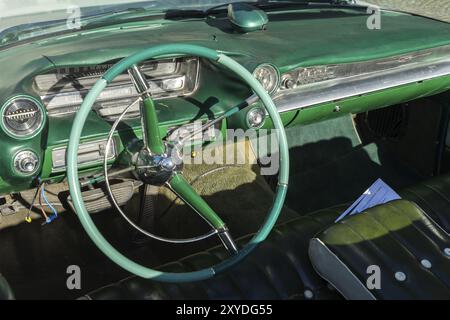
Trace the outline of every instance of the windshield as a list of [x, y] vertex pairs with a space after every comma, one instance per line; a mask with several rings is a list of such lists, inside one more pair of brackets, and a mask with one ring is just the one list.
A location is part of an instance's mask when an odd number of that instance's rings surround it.
[[[178, 10], [193, 9], [203, 10], [223, 4], [243, 1], [241, 0], [0, 0], [0, 46], [35, 37], [57, 32], [66, 32], [72, 29], [79, 29], [87, 23], [101, 21], [105, 19], [114, 19], [127, 18], [131, 15], [147, 15], [159, 13], [174, 9]], [[369, 0], [367, 1], [348, 1], [347, 3], [371, 4], [392, 9], [415, 13], [450, 22], [450, 1], [444, 0]], [[252, 2], [277, 1], [281, 2], [290, 0], [251, 0], [245, 2]], [[311, 2], [332, 2], [334, 0], [312, 0]], [[342, 3], [347, 1], [337, 0], [334, 3]], [[292, 0], [299, 2], [308, 2], [305, 0]]]
[[220, 4], [235, 2], [239, 0], [122, 0], [0, 0], [0, 46], [27, 39], [52, 33], [68, 31], [81, 28], [86, 20], [98, 18], [106, 18], [114, 14], [120, 15], [145, 12], [147, 14], [154, 12], [158, 13], [173, 9], [198, 8], [206, 8]]
[[78, 14], [80, 18], [111, 12], [123, 11], [127, 9], [138, 8], [153, 9], [162, 11], [175, 8], [198, 7], [212, 6], [226, 2], [234, 2], [238, 0], [235, 0], [159, 0], [0, 0], [0, 30], [26, 23], [35, 23], [53, 20], [61, 20], [70, 18], [71, 14]]
[[72, 18], [84, 18], [97, 15], [123, 11], [130, 9], [143, 9], [164, 11], [172, 9], [199, 8], [206, 8], [225, 3], [237, 2], [240, 0], [138, 0], [0, 0], [0, 31], [18, 25], [60, 20], [66, 20]]
[[[164, 13], [170, 10], [181, 10], [192, 9], [205, 11], [210, 8], [224, 5], [235, 2], [242, 2], [242, 0], [0, 0], [0, 46], [23, 40], [58, 32], [65, 32], [75, 29], [79, 29], [87, 25], [95, 23], [110, 23], [114, 20], [128, 19]], [[308, 2], [304, 0], [248, 0], [244, 2]], [[314, 0], [315, 3], [329, 3], [335, 0]], [[339, 0], [340, 3], [346, 2]]]
[[[0, 0], [0, 31], [5, 28], [15, 26], [26, 23], [34, 23], [52, 20], [56, 20], [67, 19], [73, 11], [78, 11], [81, 18], [104, 13], [122, 11], [128, 9], [136, 9], [140, 8], [160, 10], [180, 9], [205, 8], [205, 9], [222, 4], [243, 1], [241, 0]], [[265, 0], [251, 0], [247, 2], [267, 1]], [[314, 2], [327, 2], [324, 0], [317, 0]], [[305, 0], [297, 0], [300, 2]]]
[[[450, 22], [450, 0], [366, 0], [363, 2], [379, 6], [386, 9], [403, 11], [421, 15], [440, 20]], [[361, 3], [362, 1], [358, 1]]]

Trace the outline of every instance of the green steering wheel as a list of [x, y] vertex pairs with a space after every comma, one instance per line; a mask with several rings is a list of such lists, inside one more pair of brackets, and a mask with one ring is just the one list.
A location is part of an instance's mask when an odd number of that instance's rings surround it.
[[[121, 60], [112, 67], [98, 80], [85, 98], [75, 118], [71, 132], [67, 153], [67, 172], [70, 191], [74, 206], [82, 225], [92, 240], [104, 254], [121, 267], [138, 276], [155, 280], [169, 282], [183, 282], [204, 280], [210, 278], [234, 265], [245, 257], [260, 243], [265, 240], [276, 222], [284, 203], [288, 184], [289, 159], [287, 142], [283, 124], [272, 99], [250, 72], [234, 60], [223, 54], [211, 49], [195, 45], [181, 44], [166, 44], [148, 48]], [[255, 94], [259, 97], [273, 121], [279, 145], [279, 180], [273, 205], [263, 225], [250, 241], [243, 248], [238, 251], [223, 221], [190, 186], [180, 173], [173, 170], [167, 179], [167, 183], [172, 189], [213, 227], [227, 249], [233, 253], [228, 259], [214, 266], [197, 271], [178, 273], [172, 273], [160, 271], [143, 266], [129, 259], [116, 250], [103, 236], [97, 228], [87, 211], [82, 197], [78, 174], [77, 154], [81, 135], [85, 122], [98, 96], [114, 78], [128, 70], [142, 99], [141, 113], [143, 118], [144, 147], [147, 157], [163, 159], [158, 163], [166, 169], [171, 163], [170, 158], [166, 156], [164, 143], [159, 133], [155, 107], [142, 76], [136, 66], [142, 61], [168, 55], [183, 55], [196, 56], [208, 59], [224, 66], [235, 73], [252, 88]], [[229, 115], [239, 109], [235, 107], [225, 113]]]

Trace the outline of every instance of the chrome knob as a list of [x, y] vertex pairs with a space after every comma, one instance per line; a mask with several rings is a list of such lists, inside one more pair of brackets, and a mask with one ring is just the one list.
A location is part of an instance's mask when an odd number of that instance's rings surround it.
[[26, 158], [21, 161], [21, 166], [20, 164], [21, 169], [25, 172], [33, 172], [35, 168], [36, 162], [31, 158]]
[[289, 75], [287, 75], [282, 78], [282, 87], [284, 87], [286, 89], [294, 89], [297, 85], [296, 81]]
[[26, 174], [26, 175], [34, 173], [37, 170], [39, 161], [38, 156], [32, 151], [21, 151], [15, 156], [14, 161], [14, 167], [16, 171], [22, 174]]
[[263, 126], [265, 121], [266, 116], [265, 109], [264, 109], [260, 107], [258, 107], [251, 109], [247, 114], [247, 125], [251, 128], [257, 129]]

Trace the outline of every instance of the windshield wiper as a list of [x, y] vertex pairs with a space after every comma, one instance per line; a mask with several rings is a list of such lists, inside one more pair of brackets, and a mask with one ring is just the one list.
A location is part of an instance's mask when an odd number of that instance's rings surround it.
[[268, 9], [273, 9], [287, 7], [294, 7], [299, 6], [319, 8], [354, 8], [365, 9], [368, 7], [356, 3], [352, 0], [327, 0], [305, 1], [278, 1], [264, 0], [260, 0], [255, 2], [245, 2], [258, 8], [263, 10]]
[[166, 13], [166, 19], [183, 18], [204, 18], [225, 12], [230, 4], [237, 3], [244, 3], [262, 10], [266, 10], [289, 7], [303, 7], [326, 8], [332, 7], [335, 8], [353, 8], [366, 10], [368, 6], [357, 4], [352, 0], [327, 0], [305, 1], [282, 1], [261, 0], [257, 1], [244, 1], [225, 3], [209, 8], [205, 10], [187, 9], [171, 10]]
[[[355, 6], [355, 2], [352, 0], [322, 0], [310, 1], [280, 0], [260, 0], [256, 1], [242, 1], [242, 3], [245, 3], [261, 9], [274, 7], [293, 6], [295, 5], [300, 6], [318, 6], [322, 5], [331, 6]], [[229, 3], [220, 5], [210, 8], [209, 10], [213, 10], [222, 6], [225, 6]]]

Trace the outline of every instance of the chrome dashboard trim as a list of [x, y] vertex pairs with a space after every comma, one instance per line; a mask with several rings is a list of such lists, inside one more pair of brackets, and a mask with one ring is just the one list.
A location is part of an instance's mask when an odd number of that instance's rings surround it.
[[389, 67], [374, 71], [342, 78], [337, 78], [299, 86], [294, 89], [279, 90], [273, 99], [280, 113], [295, 110], [308, 108], [317, 105], [331, 102], [401, 86], [428, 80], [444, 76], [450, 75], [450, 45], [433, 49], [420, 51], [410, 54], [372, 61], [346, 64], [345, 68], [354, 70], [361, 69], [362, 66], [371, 64], [379, 66], [382, 65]]
[[[195, 93], [199, 87], [201, 62], [197, 57], [188, 57], [181, 56], [168, 59], [155, 60], [165, 62], [172, 60], [176, 65], [176, 70], [169, 74], [159, 74], [152, 78], [149, 84], [154, 91], [152, 99], [157, 100], [179, 97], [188, 97]], [[63, 117], [77, 112], [86, 95], [92, 86], [82, 86], [78, 89], [61, 92], [57, 92], [43, 91], [38, 89], [39, 84], [35, 84], [39, 77], [46, 76], [46, 74], [35, 76], [33, 82], [36, 90], [47, 110], [49, 117]], [[124, 73], [116, 78], [102, 93], [97, 100], [95, 111], [103, 108], [99, 105], [103, 103], [107, 104], [117, 102], [117, 107], [123, 109], [127, 104], [127, 100], [138, 97], [139, 95], [128, 73]], [[171, 80], [181, 80], [183, 83], [183, 88], [172, 91], [166, 91], [163, 84]], [[103, 72], [95, 73], [96, 67], [100, 68], [102, 65], [92, 67], [94, 72], [85, 77], [95, 79], [90, 85], [93, 85], [98, 78], [100, 78]], [[179, 73], [182, 66], [189, 68], [191, 64], [195, 64], [195, 69], [193, 68], [192, 73]], [[82, 68], [88, 68], [83, 66], [73, 67], [74, 70], [81, 69], [81, 73], [86, 71]], [[62, 68], [70, 75], [69, 71], [73, 68]], [[190, 83], [192, 88], [186, 88]], [[60, 69], [56, 69], [51, 72], [56, 72]]]
[[[78, 167], [81, 169], [88, 167], [92, 165], [101, 164], [103, 160], [104, 156], [104, 152], [107, 141], [106, 139], [98, 139], [80, 143], [78, 151]], [[56, 147], [51, 150], [52, 163], [52, 167], [51, 172], [53, 173], [64, 172], [66, 169], [66, 155], [67, 145], [64, 146]], [[117, 156], [117, 148], [114, 139], [107, 156], [107, 160], [114, 160]], [[95, 157], [91, 158], [86, 159], [86, 157]], [[98, 153], [98, 157], [94, 154]], [[83, 162], [83, 157], [85, 158]]]

